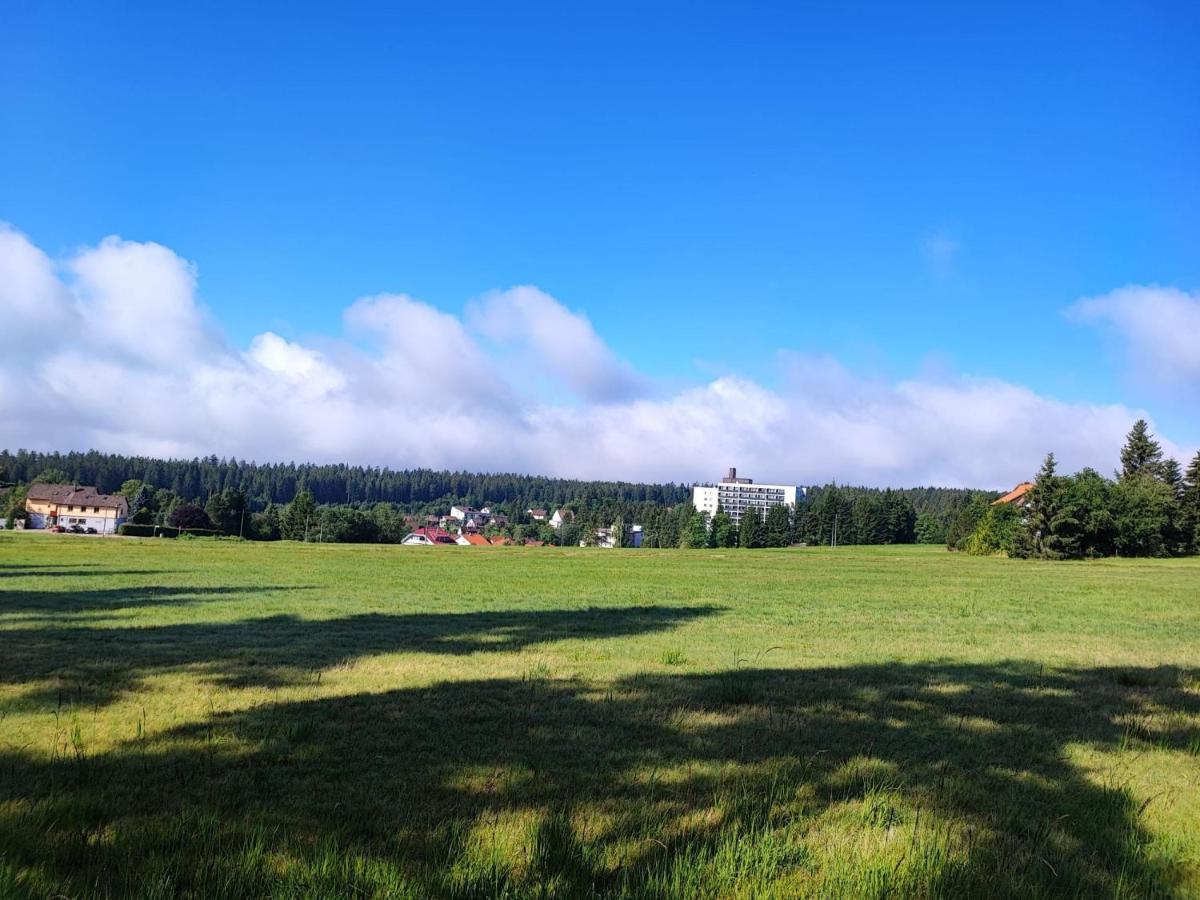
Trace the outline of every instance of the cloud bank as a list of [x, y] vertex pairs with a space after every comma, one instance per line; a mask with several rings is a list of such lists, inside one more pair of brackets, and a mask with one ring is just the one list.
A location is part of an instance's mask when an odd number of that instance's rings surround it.
[[1122, 340], [1138, 373], [1146, 380], [1170, 388], [1200, 391], [1200, 295], [1168, 287], [1131, 285], [1100, 296], [1080, 300], [1068, 310], [1068, 315], [1076, 320], [1109, 327]]
[[[344, 310], [344, 333], [307, 346], [266, 331], [241, 348], [231, 345], [197, 302], [197, 269], [164, 246], [110, 237], [63, 260], [53, 260], [12, 227], [0, 227], [0, 316], [6, 327], [7, 351], [0, 359], [0, 446], [40, 449], [96, 449], [153, 455], [229, 455], [258, 460], [295, 460], [539, 473], [590, 478], [686, 481], [715, 478], [730, 464], [761, 480], [906, 485], [1005, 487], [1031, 475], [1050, 448], [1068, 470], [1089, 464], [1107, 472], [1137, 411], [1120, 405], [1064, 403], [1009, 382], [964, 376], [884, 382], [862, 378], [831, 359], [781, 354], [779, 382], [771, 386], [729, 375], [680, 391], [664, 392], [618, 357], [583, 316], [534, 286], [485, 293], [459, 317], [401, 293], [361, 298]], [[1083, 307], [1086, 315], [1115, 316], [1124, 299]], [[1181, 344], [1175, 355], [1184, 372], [1196, 361]]]

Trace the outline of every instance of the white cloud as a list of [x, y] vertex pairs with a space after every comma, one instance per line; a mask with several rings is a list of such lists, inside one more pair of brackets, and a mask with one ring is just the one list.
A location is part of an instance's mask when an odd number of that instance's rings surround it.
[[[324, 339], [315, 347], [265, 331], [239, 351], [209, 327], [196, 297], [196, 269], [163, 246], [108, 239], [57, 265], [13, 229], [0, 229], [0, 318], [18, 334], [37, 335], [36, 349], [24, 355], [25, 343], [0, 359], [0, 437], [11, 448], [87, 448], [185, 456], [213, 453], [265, 460], [303, 460], [533, 472], [585, 477], [687, 481], [714, 477], [733, 464], [755, 478], [885, 485], [935, 484], [1005, 487], [1034, 473], [1044, 453], [1054, 449], [1068, 470], [1088, 464], [1109, 471], [1131, 422], [1143, 412], [1121, 406], [1065, 403], [1000, 380], [928, 374], [895, 383], [861, 378], [831, 359], [784, 355], [776, 388], [730, 374], [682, 391], [657, 395], [605, 345], [587, 320], [534, 287], [487, 294], [461, 318], [402, 294], [358, 299], [345, 311], [346, 339]], [[580, 402], [564, 402], [532, 386], [531, 370], [565, 383]], [[523, 365], [509, 366], [515, 352]]]
[[1068, 315], [1078, 321], [1103, 324], [1112, 328], [1126, 345], [1131, 360], [1142, 377], [1165, 386], [1200, 390], [1200, 293], [1188, 293], [1171, 287], [1130, 285], [1101, 296], [1082, 299], [1068, 309]]
[[597, 334], [586, 316], [569, 310], [551, 296], [532, 286], [518, 286], [508, 290], [489, 292], [468, 310], [468, 319], [475, 328], [497, 343], [514, 345], [524, 354], [529, 368], [546, 372], [567, 384], [571, 390], [586, 400], [608, 402], [627, 400], [643, 392], [643, 383], [628, 365], [619, 360]]

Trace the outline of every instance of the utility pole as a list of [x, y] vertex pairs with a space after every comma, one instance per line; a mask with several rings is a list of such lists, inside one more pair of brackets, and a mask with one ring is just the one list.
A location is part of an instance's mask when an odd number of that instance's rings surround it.
[[838, 515], [835, 511], [835, 518], [831, 538], [831, 548], [836, 548], [837, 544], [837, 537]]
[[239, 538], [244, 540], [244, 526], [245, 508], [241, 512], [241, 521], [239, 529]]

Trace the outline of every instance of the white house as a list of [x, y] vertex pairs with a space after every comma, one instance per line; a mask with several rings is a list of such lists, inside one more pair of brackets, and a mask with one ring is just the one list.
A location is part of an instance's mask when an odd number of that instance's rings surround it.
[[103, 494], [94, 486], [82, 486], [66, 484], [33, 484], [28, 490], [25, 505], [28, 529], [42, 529], [58, 526], [92, 529], [101, 534], [115, 533], [128, 516], [128, 505], [124, 496]]
[[555, 510], [549, 521], [550, 526], [557, 529], [566, 522], [573, 521], [574, 515], [572, 511], [564, 508], [560, 508]]

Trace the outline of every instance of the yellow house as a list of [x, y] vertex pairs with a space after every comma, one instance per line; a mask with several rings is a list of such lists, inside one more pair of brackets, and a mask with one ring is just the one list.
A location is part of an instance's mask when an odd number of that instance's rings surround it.
[[115, 533], [118, 527], [128, 517], [128, 506], [124, 496], [100, 494], [95, 486], [82, 486], [63, 484], [34, 484], [28, 490], [25, 505], [27, 516], [27, 528], [42, 529], [58, 525], [68, 528], [76, 526], [86, 529], [90, 528], [101, 534]]

